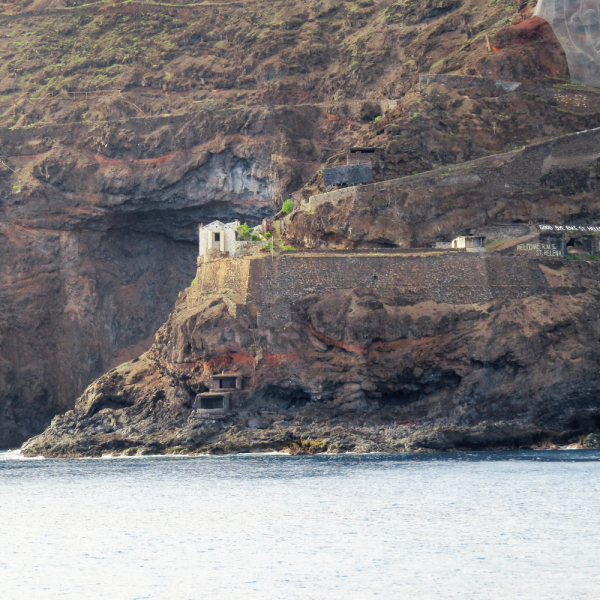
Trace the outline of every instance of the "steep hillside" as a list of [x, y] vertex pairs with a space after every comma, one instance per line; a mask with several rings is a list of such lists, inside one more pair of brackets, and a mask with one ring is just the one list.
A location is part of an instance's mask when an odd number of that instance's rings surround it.
[[[548, 77], [568, 77], [565, 60], [551, 31], [543, 28], [526, 37], [504, 36], [493, 54], [487, 52], [486, 38], [531, 14], [530, 6], [511, 0], [360, 0], [352, 3], [339, 0], [313, 0], [299, 4], [290, 0], [183, 3], [97, 1], [90, 3], [51, 1], [3, 5], [0, 41], [0, 112], [7, 126], [46, 122], [95, 121], [196, 110], [208, 103], [224, 103], [230, 106], [267, 103], [284, 104], [358, 98], [397, 98], [415, 86], [419, 72], [454, 72], [536, 82]], [[104, 94], [80, 93], [106, 89]]]
[[285, 198], [298, 191], [305, 195], [319, 191], [319, 170], [355, 143], [375, 143], [385, 150], [378, 179], [388, 179], [507, 150], [515, 145], [598, 125], [594, 102], [580, 111], [552, 99], [536, 111], [537, 96], [475, 95], [419, 82], [419, 74], [451, 73], [519, 80], [538, 85], [568, 82], [568, 69], [559, 45], [546, 24], [531, 20], [532, 7], [523, 2], [475, 0], [314, 0], [300, 4], [289, 0], [182, 3], [57, 0], [23, 0], [0, 4], [0, 251], [4, 260], [0, 274], [0, 447], [12, 446], [44, 428], [54, 414], [68, 410], [88, 384], [107, 369], [148, 349], [155, 329], [165, 320], [178, 293], [194, 276], [196, 224], [210, 220], [239, 218], [254, 223], [275, 212]]
[[[200, 265], [195, 284], [180, 294], [174, 309], [149, 352], [113, 370], [92, 384], [77, 401], [75, 409], [55, 418], [47, 431], [23, 445], [25, 455], [63, 456], [277, 450], [294, 452], [389, 451], [542, 446], [573, 443], [589, 447], [600, 444], [598, 297], [600, 293], [599, 263], [427, 249], [422, 246], [463, 227], [528, 220], [543, 211], [552, 218], [568, 213], [570, 224], [598, 214], [598, 129], [416, 176], [323, 194], [302, 205], [285, 220], [288, 239], [310, 246], [373, 245], [373, 249], [304, 251], [245, 258], [225, 258]], [[212, 375], [224, 371], [237, 374], [244, 385], [232, 405], [216, 414], [202, 404]]]

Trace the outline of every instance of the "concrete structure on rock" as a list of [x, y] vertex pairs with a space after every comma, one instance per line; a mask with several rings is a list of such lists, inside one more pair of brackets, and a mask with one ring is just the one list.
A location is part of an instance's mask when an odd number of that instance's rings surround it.
[[211, 376], [210, 383], [211, 390], [215, 391], [225, 389], [232, 390], [230, 389], [241, 390], [242, 388], [242, 373], [222, 373]]
[[237, 220], [233, 222], [225, 224], [220, 221], [215, 221], [207, 225], [200, 224], [199, 229], [199, 263], [221, 258], [243, 254], [257, 250], [262, 242], [244, 241], [240, 240], [240, 236], [238, 228], [241, 224]]
[[223, 414], [230, 410], [231, 404], [231, 393], [224, 393], [208, 392], [206, 393], [197, 394], [194, 404], [194, 408], [199, 415], [204, 415]]
[[481, 236], [460, 236], [452, 240], [451, 248], [456, 249], [464, 249], [468, 252], [485, 252], [485, 237]]
[[323, 173], [324, 183], [326, 187], [335, 186], [343, 186], [364, 184], [373, 182], [372, 170], [372, 166], [370, 162], [357, 164], [343, 165], [324, 169]]
[[212, 375], [210, 379], [210, 391], [197, 394], [193, 405], [197, 415], [209, 417], [216, 415], [223, 415], [233, 408], [238, 408], [242, 399], [239, 393], [242, 390], [243, 378], [241, 373], [226, 373], [222, 372], [217, 374]]

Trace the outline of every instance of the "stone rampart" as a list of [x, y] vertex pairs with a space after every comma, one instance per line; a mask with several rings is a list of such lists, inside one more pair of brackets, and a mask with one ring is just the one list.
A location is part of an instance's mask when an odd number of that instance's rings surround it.
[[[470, 304], [488, 302], [495, 300], [512, 300], [548, 293], [552, 291], [539, 265], [550, 263], [521, 256], [494, 254], [445, 253], [431, 254], [336, 254], [315, 252], [311, 254], [289, 254], [276, 257], [230, 258], [204, 264], [199, 267], [197, 279], [200, 294], [231, 292], [228, 303], [233, 315], [256, 315], [259, 327], [280, 327], [291, 321], [294, 302], [312, 294], [322, 294], [337, 290], [350, 290], [360, 287], [372, 290], [382, 297], [399, 304], [410, 304], [427, 301], [451, 304]], [[570, 268], [580, 271], [582, 277], [600, 280], [600, 265], [580, 264], [569, 264]]]
[[198, 290], [201, 294], [211, 294], [222, 293], [228, 291], [232, 292], [232, 300], [237, 303], [246, 303], [248, 286], [248, 279], [251, 261], [241, 258], [236, 259], [223, 259], [205, 263], [200, 265], [197, 270], [196, 283]]
[[546, 280], [536, 263], [524, 257], [475, 255], [463, 253], [450, 253], [439, 255], [340, 255], [284, 255], [272, 262], [268, 259], [253, 261], [250, 272], [248, 300], [261, 308], [271, 304], [277, 299], [284, 298], [292, 302], [307, 295], [360, 287], [370, 288], [382, 296], [409, 303], [429, 300], [443, 303], [462, 304], [484, 302], [499, 298], [506, 299], [520, 298], [542, 293], [548, 289]]

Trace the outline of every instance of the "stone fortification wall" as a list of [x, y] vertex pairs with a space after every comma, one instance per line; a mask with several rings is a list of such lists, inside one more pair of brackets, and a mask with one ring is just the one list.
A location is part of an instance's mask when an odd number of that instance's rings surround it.
[[198, 290], [201, 294], [211, 294], [222, 293], [228, 290], [232, 293], [232, 301], [239, 303], [245, 303], [247, 294], [249, 273], [250, 269], [250, 261], [242, 258], [228, 258], [205, 263], [200, 265], [197, 270], [196, 283]]
[[[439, 254], [333, 254], [316, 252], [311, 254], [290, 254], [277, 257], [231, 258], [204, 264], [198, 268], [197, 284], [200, 294], [231, 292], [226, 298], [233, 316], [256, 315], [258, 327], [283, 327], [292, 320], [294, 302], [312, 294], [322, 294], [337, 290], [350, 290], [360, 287], [368, 288], [383, 297], [400, 304], [410, 304], [427, 301], [451, 304], [467, 304], [524, 298], [553, 291], [539, 266], [541, 262], [555, 269], [566, 265], [561, 261], [497, 254], [475, 254], [451, 252]], [[568, 268], [578, 271], [582, 278], [600, 280], [600, 264], [570, 263]]]
[[526, 224], [513, 224], [509, 225], [498, 225], [478, 228], [474, 231], [474, 235], [486, 236], [486, 243], [491, 241], [498, 240], [519, 238], [530, 234], [532, 230], [530, 226]]
[[437, 256], [383, 255], [378, 256], [360, 255], [348, 256], [284, 255], [272, 262], [268, 259], [252, 261], [247, 300], [262, 308], [271, 305], [278, 299], [284, 298], [292, 302], [310, 294], [359, 287], [366, 287], [385, 297], [393, 298], [397, 301], [411, 303], [429, 300], [443, 303], [460, 304], [484, 302], [499, 298], [505, 299], [520, 298], [542, 293], [548, 289], [547, 281], [535, 262], [523, 257], [474, 255], [468, 254], [449, 253]]

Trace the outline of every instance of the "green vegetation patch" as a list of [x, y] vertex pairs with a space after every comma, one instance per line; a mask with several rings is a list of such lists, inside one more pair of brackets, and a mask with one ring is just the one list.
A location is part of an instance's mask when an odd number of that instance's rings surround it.
[[242, 241], [260, 241], [261, 237], [257, 234], [254, 231], [246, 222], [242, 224], [237, 227], [239, 234], [239, 239]]

